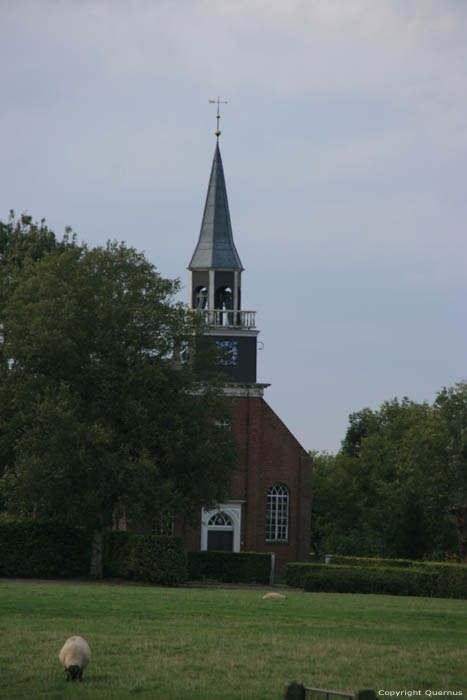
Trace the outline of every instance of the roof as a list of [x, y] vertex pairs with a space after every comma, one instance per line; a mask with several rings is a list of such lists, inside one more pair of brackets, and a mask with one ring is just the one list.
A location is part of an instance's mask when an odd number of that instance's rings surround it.
[[219, 147], [217, 142], [214, 155], [203, 216], [199, 238], [198, 242], [188, 268], [192, 270], [199, 269], [217, 269], [240, 270], [244, 269], [234, 245], [222, 162]]

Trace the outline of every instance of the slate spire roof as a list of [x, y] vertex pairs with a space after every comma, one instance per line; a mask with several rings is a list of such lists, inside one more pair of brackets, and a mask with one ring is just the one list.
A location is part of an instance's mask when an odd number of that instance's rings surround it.
[[199, 239], [188, 268], [192, 270], [199, 269], [217, 269], [240, 270], [244, 269], [234, 245], [223, 168], [219, 146], [217, 141], [212, 166]]

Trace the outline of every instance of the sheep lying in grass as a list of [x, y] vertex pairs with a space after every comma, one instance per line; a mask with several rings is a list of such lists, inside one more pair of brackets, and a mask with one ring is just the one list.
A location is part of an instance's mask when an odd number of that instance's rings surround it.
[[59, 656], [60, 662], [64, 665], [67, 676], [67, 681], [79, 679], [81, 682], [83, 671], [89, 662], [91, 655], [91, 650], [86, 640], [80, 636], [73, 636], [67, 639], [60, 652]]

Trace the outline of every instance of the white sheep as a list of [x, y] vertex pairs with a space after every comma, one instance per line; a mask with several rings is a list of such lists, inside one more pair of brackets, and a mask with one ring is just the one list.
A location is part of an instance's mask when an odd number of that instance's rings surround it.
[[82, 636], [72, 636], [66, 640], [60, 652], [59, 656], [60, 662], [64, 665], [67, 676], [67, 681], [79, 679], [81, 682], [84, 668], [87, 666], [91, 657], [91, 651], [88, 643]]

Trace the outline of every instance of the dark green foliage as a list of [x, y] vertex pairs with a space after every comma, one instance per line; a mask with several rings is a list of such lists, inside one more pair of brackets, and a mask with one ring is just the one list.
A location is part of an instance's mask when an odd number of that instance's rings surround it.
[[224, 582], [253, 583], [269, 583], [271, 561], [270, 554], [245, 552], [220, 552], [205, 551], [201, 552], [188, 552], [189, 577], [191, 580], [212, 579]]
[[113, 531], [106, 533], [104, 541], [104, 573], [106, 577], [119, 577], [162, 585], [176, 585], [184, 582], [187, 577], [187, 557], [182, 539], [178, 537], [135, 534], [126, 532]]
[[290, 586], [302, 588], [304, 587], [305, 581], [311, 571], [310, 567], [315, 565], [308, 563], [289, 563], [286, 567], [286, 584]]
[[409, 567], [432, 572], [437, 575], [437, 593], [438, 597], [467, 598], [467, 565], [463, 564], [422, 561], [415, 561], [403, 559], [391, 559], [341, 556], [337, 555], [332, 557], [332, 564], [339, 564], [355, 566], [376, 567]]
[[[314, 454], [313, 512], [311, 549], [317, 553], [327, 552], [346, 555], [399, 558], [416, 560], [424, 558], [443, 559], [446, 553], [453, 553], [457, 549], [455, 519], [449, 510], [450, 506], [467, 503], [467, 384], [458, 384], [454, 388], [442, 391], [433, 404], [413, 402], [407, 398], [385, 401], [377, 411], [366, 409], [350, 415], [348, 430], [340, 453], [334, 456], [323, 454]], [[460, 559], [467, 557], [461, 542], [467, 542], [467, 517], [463, 523], [456, 510]]]
[[362, 567], [333, 565], [311, 565], [311, 572], [305, 577], [304, 588], [308, 591], [319, 591], [349, 593], [365, 593], [422, 596], [431, 596], [437, 593], [437, 576], [435, 572], [403, 568]]
[[85, 530], [68, 526], [61, 526], [53, 522], [23, 521], [25, 522], [0, 522], [0, 576], [11, 577], [63, 577], [86, 576], [89, 569], [89, 553], [91, 541], [91, 535]]
[[[328, 571], [327, 574], [314, 579], [313, 585], [318, 585], [318, 580], [324, 579], [323, 586], [339, 585], [339, 589], [323, 588], [319, 590], [339, 590], [339, 592], [369, 592], [363, 589], [366, 584], [361, 584], [361, 590], [349, 590], [358, 585], [360, 578], [367, 579], [374, 586], [386, 586], [388, 590], [381, 591], [375, 590], [369, 591], [409, 595], [430, 595], [446, 598], [467, 599], [467, 565], [459, 564], [375, 558], [333, 556], [331, 564], [317, 564], [297, 563], [287, 564], [286, 579], [288, 585], [305, 588], [309, 577], [315, 577], [316, 571]], [[405, 585], [408, 590], [425, 590], [429, 592], [401, 593]], [[364, 573], [355, 573], [351, 572], [347, 575], [340, 572], [349, 570], [350, 568]], [[428, 574], [430, 578], [420, 578], [417, 574]], [[396, 573], [399, 569], [401, 573], [400, 578]], [[387, 578], [387, 585], [382, 583]], [[383, 573], [374, 573], [376, 570]], [[389, 589], [394, 586], [394, 591]]]
[[124, 514], [129, 520], [150, 517], [163, 508], [174, 514], [186, 513], [224, 500], [237, 456], [232, 431], [218, 431], [216, 419], [230, 412], [217, 386], [200, 386], [191, 363], [180, 363], [178, 349], [186, 344], [190, 348], [199, 329], [187, 308], [175, 300], [180, 281], [163, 279], [142, 253], [115, 242], [93, 250], [66, 237], [60, 243], [44, 225], [33, 225], [28, 216], [19, 222], [0, 225], [0, 490], [0, 508], [17, 517], [59, 518], [61, 522], [95, 531], [91, 571], [93, 577], [102, 577], [100, 535]]
[[368, 557], [362, 557], [339, 555], [332, 555], [332, 564], [348, 565], [355, 566], [403, 567], [408, 567], [420, 564], [422, 562], [417, 562], [407, 559], [397, 559]]
[[467, 599], [467, 565], [463, 564], [428, 562], [417, 563], [417, 569], [419, 566], [423, 569], [437, 574], [437, 597], [452, 598]]

